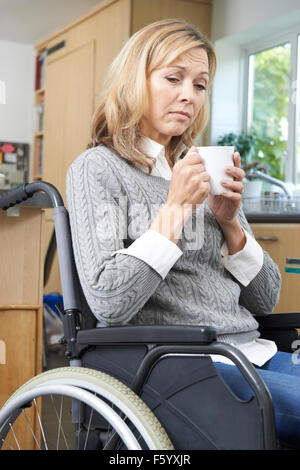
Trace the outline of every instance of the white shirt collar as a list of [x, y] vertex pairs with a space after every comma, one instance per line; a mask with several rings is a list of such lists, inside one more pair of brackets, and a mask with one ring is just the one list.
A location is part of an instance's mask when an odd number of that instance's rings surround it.
[[[152, 172], [152, 175], [162, 177], [168, 180], [170, 180], [172, 176], [172, 171], [169, 165], [165, 156], [165, 147], [157, 142], [147, 137], [142, 136], [142, 147], [145, 154], [155, 159], [155, 161]], [[179, 153], [176, 159], [177, 160], [184, 149], [184, 145], [182, 149]]]
[[142, 147], [144, 152], [151, 157], [155, 159], [157, 159], [160, 155], [161, 153], [164, 157], [165, 155], [165, 147], [157, 142], [145, 136], [142, 136], [141, 139]]

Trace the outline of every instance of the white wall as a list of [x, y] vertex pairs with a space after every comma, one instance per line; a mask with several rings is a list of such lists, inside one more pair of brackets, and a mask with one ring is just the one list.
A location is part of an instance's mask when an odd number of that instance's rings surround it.
[[298, 0], [213, 0], [212, 40], [215, 41], [228, 37], [233, 37], [238, 34], [246, 37], [245, 33], [249, 33], [249, 39], [255, 34], [269, 34], [279, 26], [291, 25], [299, 23], [300, 5]]
[[0, 141], [5, 140], [18, 142], [31, 143], [33, 138], [33, 113], [34, 91], [34, 71], [35, 57], [33, 45], [4, 41], [0, 41], [0, 80], [4, 81], [6, 85], [6, 104], [0, 104]]
[[213, 88], [210, 134], [211, 144], [215, 144], [220, 136], [229, 132], [240, 132], [243, 128], [243, 99], [245, 82], [244, 77], [244, 50], [247, 44], [263, 39], [292, 27], [300, 22], [300, 5], [299, 0], [245, 0], [214, 0], [213, 8], [212, 34], [211, 39], [215, 46], [218, 63], [216, 76]]
[[101, 4], [105, 0], [0, 0], [0, 39], [5, 40], [33, 44], [44, 38], [75, 20]]

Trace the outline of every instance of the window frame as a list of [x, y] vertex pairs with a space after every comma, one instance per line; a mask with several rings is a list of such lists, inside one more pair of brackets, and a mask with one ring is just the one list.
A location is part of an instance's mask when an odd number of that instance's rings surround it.
[[[290, 69], [289, 103], [288, 110], [288, 129], [287, 156], [285, 177], [285, 181], [296, 183], [297, 161], [297, 136], [296, 132], [297, 106], [297, 100], [293, 99], [300, 90], [297, 90], [297, 70], [300, 64], [297, 64], [298, 52], [298, 37], [300, 37], [300, 25], [294, 28], [284, 31], [279, 34], [275, 34], [243, 45], [244, 78], [243, 89], [243, 113], [242, 128], [244, 132], [248, 132], [248, 116], [249, 110], [248, 106], [249, 100], [249, 87], [250, 83], [249, 76], [249, 57], [253, 54], [258, 53], [271, 48], [276, 47], [288, 42], [291, 44]], [[299, 61], [300, 63], [300, 54]]]

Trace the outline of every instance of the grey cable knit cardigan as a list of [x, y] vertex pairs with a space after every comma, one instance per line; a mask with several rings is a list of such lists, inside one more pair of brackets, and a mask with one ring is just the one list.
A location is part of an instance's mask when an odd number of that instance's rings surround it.
[[[135, 167], [101, 144], [84, 152], [72, 163], [67, 176], [67, 202], [69, 210], [76, 265], [84, 293], [92, 311], [103, 326], [129, 324], [209, 325], [216, 328], [219, 340], [238, 344], [250, 341], [258, 336], [257, 323], [252, 314], [267, 315], [273, 310], [279, 299], [281, 279], [278, 267], [264, 251], [264, 262], [260, 271], [247, 287], [242, 286], [223, 266], [220, 249], [224, 240], [223, 234], [213, 214], [204, 202], [204, 238], [202, 246], [198, 249], [192, 248], [184, 233], [177, 244], [184, 254], [177, 260], [164, 279], [148, 264], [133, 256], [113, 252], [128, 246], [148, 229], [160, 206], [166, 203], [170, 182], [162, 178], [149, 175]], [[242, 210], [239, 214], [241, 225], [250, 233], [252, 233]], [[192, 219], [197, 218], [197, 212], [193, 212]]]

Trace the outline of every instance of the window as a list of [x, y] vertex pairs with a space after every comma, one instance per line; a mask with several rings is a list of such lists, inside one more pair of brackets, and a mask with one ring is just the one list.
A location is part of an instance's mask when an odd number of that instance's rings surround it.
[[285, 181], [293, 181], [300, 189], [300, 104], [299, 93], [296, 86], [297, 82], [297, 69], [300, 78], [300, 37], [297, 31], [285, 36], [281, 41], [277, 39], [264, 46], [249, 48], [247, 52], [247, 76], [248, 80], [247, 95], [246, 127], [248, 133], [254, 133], [257, 138], [258, 144], [256, 154], [251, 158], [259, 161], [260, 165], [268, 167], [268, 173], [275, 178]]

